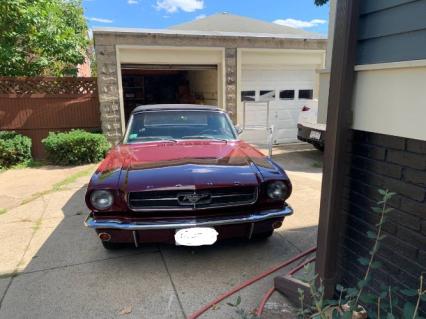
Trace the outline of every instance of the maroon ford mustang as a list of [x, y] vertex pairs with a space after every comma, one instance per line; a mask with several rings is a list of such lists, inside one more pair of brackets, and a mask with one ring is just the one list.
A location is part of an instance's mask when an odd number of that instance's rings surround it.
[[219, 239], [238, 237], [250, 238], [271, 236], [274, 230], [280, 227], [285, 217], [294, 213], [285, 201], [291, 194], [292, 186], [284, 170], [272, 160], [250, 145], [238, 139], [237, 132], [226, 113], [216, 107], [193, 105], [156, 105], [137, 107], [132, 113], [123, 143], [112, 149], [91, 178], [86, 195], [86, 202], [91, 212], [84, 224], [95, 230], [106, 249], [114, 248], [121, 243], [132, 243], [136, 246], [142, 243], [161, 242], [190, 246], [211, 245]]

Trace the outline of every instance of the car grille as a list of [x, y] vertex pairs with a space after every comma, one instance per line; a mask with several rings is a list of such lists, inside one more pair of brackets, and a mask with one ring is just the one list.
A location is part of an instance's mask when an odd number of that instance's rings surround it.
[[177, 190], [131, 192], [128, 197], [129, 207], [135, 210], [189, 210], [228, 207], [249, 205], [253, 204], [257, 201], [258, 193], [257, 187], [253, 186], [244, 186], [240, 187], [218, 188], [198, 190]]

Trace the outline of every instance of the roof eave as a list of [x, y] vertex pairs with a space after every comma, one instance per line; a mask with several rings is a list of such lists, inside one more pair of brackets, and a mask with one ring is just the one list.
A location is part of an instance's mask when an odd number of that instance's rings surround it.
[[100, 28], [94, 28], [93, 31], [94, 34], [100, 34], [104, 33], [110, 34], [112, 33], [117, 34], [122, 33], [126, 34], [126, 33], [146, 35], [172, 35], [195, 36], [225, 37], [241, 37], [260, 38], [283, 39], [308, 40], [327, 40], [327, 37], [323, 36], [306, 36], [290, 34], [282, 34], [260, 33], [238, 32], [209, 31], [176, 30], [172, 29], [147, 29], [125, 28], [102, 27]]

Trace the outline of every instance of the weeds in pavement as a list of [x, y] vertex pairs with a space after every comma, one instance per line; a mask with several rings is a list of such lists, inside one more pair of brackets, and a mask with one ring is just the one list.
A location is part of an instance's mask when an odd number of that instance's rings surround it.
[[[364, 276], [360, 279], [355, 287], [349, 288], [345, 288], [341, 285], [336, 286], [338, 296], [338, 300], [326, 300], [324, 297], [324, 287], [314, 270], [312, 264], [305, 266], [305, 274], [302, 280], [306, 282], [309, 288], [309, 292], [312, 302], [308, 304], [305, 303], [305, 292], [302, 288], [298, 290], [299, 294], [300, 308], [297, 314], [300, 319], [310, 318], [315, 319], [336, 319], [367, 318], [367, 310], [368, 312], [368, 318], [377, 319], [393, 319], [397, 318], [404, 319], [420, 319], [419, 311], [421, 303], [426, 301], [426, 290], [424, 287], [424, 273], [420, 275], [419, 289], [403, 289], [396, 287], [381, 285], [378, 293], [368, 289], [367, 287], [372, 281], [372, 270], [382, 268], [382, 263], [376, 260], [376, 256], [382, 241], [386, 236], [383, 232], [383, 226], [387, 219], [388, 215], [393, 209], [387, 206], [389, 201], [395, 193], [380, 189], [379, 193], [383, 198], [377, 202], [377, 206], [371, 208], [374, 213], [378, 214], [378, 222], [376, 225], [376, 231], [367, 231], [365, 235], [374, 242], [367, 258], [363, 257], [358, 259], [359, 264], [366, 268]], [[396, 295], [403, 295], [409, 298], [413, 298], [414, 302], [407, 301], [401, 302]], [[402, 309], [402, 314], [395, 315], [397, 306]]]
[[92, 173], [93, 171], [93, 167], [78, 172], [71, 175], [65, 179], [53, 185], [51, 189], [45, 191], [32, 194], [29, 198], [23, 200], [20, 205], [23, 205], [33, 201], [45, 195], [56, 192], [60, 191], [66, 186], [73, 183], [78, 179], [82, 177], [86, 176]]
[[239, 317], [237, 318], [242, 319], [260, 319], [260, 317], [256, 316], [253, 312], [249, 312], [239, 307], [242, 301], [240, 296], [239, 295], [234, 303], [227, 303], [227, 305], [233, 308], [235, 308], [235, 312]]

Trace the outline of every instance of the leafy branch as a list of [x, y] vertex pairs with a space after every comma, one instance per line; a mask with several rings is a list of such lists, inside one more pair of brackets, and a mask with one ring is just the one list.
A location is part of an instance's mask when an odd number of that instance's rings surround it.
[[324, 4], [328, 3], [329, 0], [316, 0], [314, 1], [315, 5], [319, 6], [326, 5]]
[[359, 304], [359, 300], [370, 278], [370, 274], [371, 270], [381, 267], [381, 263], [377, 261], [374, 261], [380, 245], [380, 241], [384, 239], [386, 235], [383, 235], [383, 225], [386, 219], [385, 220], [386, 215], [394, 209], [390, 208], [387, 208], [387, 203], [395, 193], [390, 192], [387, 190], [379, 190], [379, 192], [383, 197], [382, 201], [377, 202], [383, 206], [381, 207], [372, 207], [372, 211], [380, 214], [379, 223], [375, 225], [378, 229], [377, 233], [369, 231], [367, 233], [368, 238], [374, 239], [374, 244], [372, 250], [368, 253], [370, 253], [370, 259], [360, 258], [359, 262], [363, 265], [367, 264], [368, 266], [365, 274], [363, 279], [358, 283], [359, 291], [357, 295], [354, 303], [355, 307]]
[[[357, 287], [349, 288], [345, 288], [341, 285], [335, 286], [339, 296], [338, 300], [324, 300], [322, 293], [324, 289], [321, 280], [317, 289], [318, 277], [312, 270], [312, 266], [305, 267], [305, 274], [303, 280], [308, 284], [310, 293], [312, 298], [312, 305], [307, 305], [304, 301], [304, 291], [299, 288], [299, 294], [300, 308], [297, 313], [298, 318], [319, 318], [323, 319], [328, 318], [337, 319], [339, 318], [348, 319], [352, 318], [355, 313], [357, 318], [367, 318], [367, 313], [363, 306], [376, 306], [375, 311], [368, 313], [369, 318], [378, 319], [384, 318], [389, 319], [422, 319], [419, 314], [422, 302], [426, 301], [426, 290], [424, 287], [424, 273], [421, 274], [419, 288], [417, 289], [399, 289], [396, 287], [381, 285], [381, 292], [377, 294], [369, 292], [365, 292], [367, 286], [370, 281], [373, 270], [382, 267], [381, 262], [375, 260], [380, 247], [381, 241], [386, 237], [383, 232], [383, 226], [386, 222], [387, 216], [392, 210], [388, 205], [389, 200], [396, 194], [387, 190], [377, 190], [382, 198], [377, 202], [377, 206], [371, 208], [373, 212], [379, 215], [378, 222], [376, 225], [377, 232], [367, 231], [366, 236], [375, 241], [369, 253], [370, 258], [359, 258], [358, 261], [361, 265], [367, 267], [364, 276], [357, 282]], [[403, 313], [400, 317], [396, 317], [394, 311], [394, 307], [398, 306], [399, 302], [398, 298], [393, 296], [396, 291], [403, 295], [410, 298], [416, 298], [416, 303], [406, 302], [402, 305], [403, 309]]]

